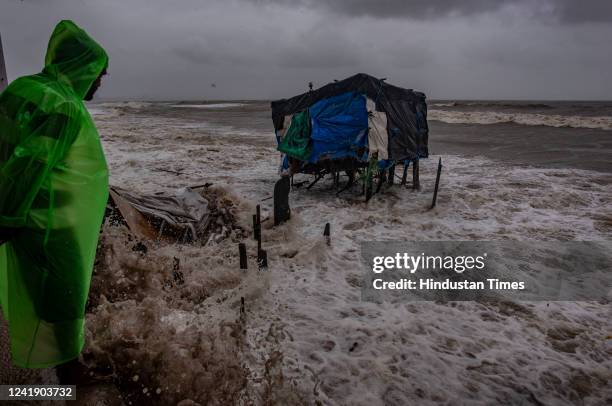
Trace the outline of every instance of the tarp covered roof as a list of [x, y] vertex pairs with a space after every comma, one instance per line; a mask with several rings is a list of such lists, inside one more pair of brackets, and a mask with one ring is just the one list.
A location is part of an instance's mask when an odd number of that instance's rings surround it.
[[276, 131], [282, 129], [284, 124], [284, 117], [305, 110], [318, 101], [350, 92], [354, 92], [363, 94], [375, 102], [376, 110], [385, 112], [387, 116], [389, 141], [389, 159], [396, 160], [411, 159], [428, 156], [428, 141], [427, 110], [424, 93], [402, 88], [388, 84], [383, 80], [363, 73], [359, 73], [346, 79], [328, 84], [318, 89], [306, 92], [291, 98], [271, 101], [273, 123]]

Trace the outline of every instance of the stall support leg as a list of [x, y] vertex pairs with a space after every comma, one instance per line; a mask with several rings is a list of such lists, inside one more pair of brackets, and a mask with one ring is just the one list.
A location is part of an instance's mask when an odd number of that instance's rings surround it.
[[388, 183], [389, 185], [393, 185], [394, 183], [395, 173], [395, 169], [396, 169], [395, 165], [393, 165], [389, 168], [388, 179]]
[[442, 164], [441, 158], [439, 158], [439, 163], [437, 171], [436, 181], [435, 184], [434, 193], [431, 206], [430, 209], [433, 209], [436, 205], [437, 196], [438, 192], [440, 177], [441, 176]]
[[418, 157], [413, 163], [413, 190], [420, 190], [419, 170], [419, 162]]
[[408, 161], [404, 161], [404, 166], [402, 179], [401, 181], [401, 185], [406, 185], [407, 179], [407, 175], [409, 166], [409, 162]]

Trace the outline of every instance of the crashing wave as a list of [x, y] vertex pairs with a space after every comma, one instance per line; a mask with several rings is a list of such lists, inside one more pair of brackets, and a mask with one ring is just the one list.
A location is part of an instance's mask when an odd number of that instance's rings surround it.
[[487, 124], [514, 123], [524, 125], [535, 126], [565, 127], [612, 130], [612, 117], [608, 116], [577, 116], [555, 115], [524, 113], [509, 113], [493, 112], [471, 111], [452, 111], [431, 109], [428, 113], [428, 119], [455, 124]]

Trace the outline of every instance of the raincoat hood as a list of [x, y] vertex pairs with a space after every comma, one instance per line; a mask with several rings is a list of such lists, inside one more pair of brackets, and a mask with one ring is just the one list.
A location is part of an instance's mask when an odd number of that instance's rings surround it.
[[70, 20], [63, 20], [57, 24], [50, 39], [45, 59], [45, 67], [43, 72], [53, 76], [71, 87], [79, 98], [83, 99], [91, 87], [93, 83], [107, 66], [108, 62], [108, 57], [104, 49], [83, 30]]

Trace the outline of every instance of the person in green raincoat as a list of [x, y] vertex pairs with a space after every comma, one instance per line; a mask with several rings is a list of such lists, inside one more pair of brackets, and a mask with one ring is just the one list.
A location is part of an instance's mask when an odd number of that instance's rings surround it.
[[44, 68], [41, 73], [16, 79], [0, 95], [0, 305], [9, 327], [12, 359], [16, 365], [28, 368], [44, 368], [72, 362], [80, 355], [84, 342], [84, 316], [99, 234], [108, 196], [108, 170], [98, 134], [83, 101], [91, 99], [108, 65], [108, 55], [88, 34], [71, 21], [61, 21], [56, 27], [49, 42]]

